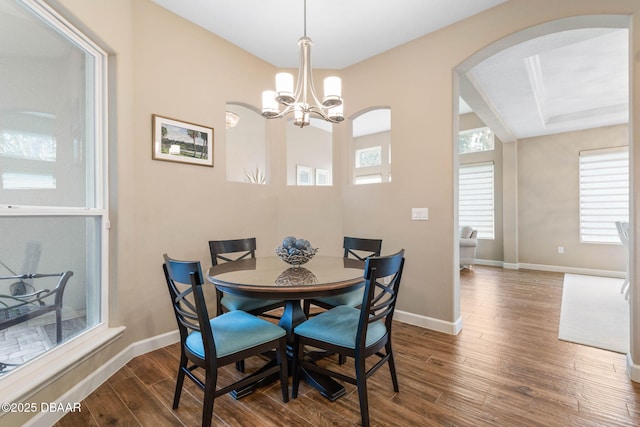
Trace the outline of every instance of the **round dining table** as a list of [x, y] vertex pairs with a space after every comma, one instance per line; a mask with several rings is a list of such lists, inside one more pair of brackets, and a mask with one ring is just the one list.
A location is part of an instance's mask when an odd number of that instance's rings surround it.
[[[293, 329], [307, 319], [301, 305], [301, 300], [335, 295], [356, 289], [364, 284], [363, 274], [364, 262], [356, 259], [328, 256], [316, 256], [302, 266], [291, 266], [276, 256], [246, 259], [218, 264], [210, 268], [207, 275], [208, 280], [222, 292], [234, 295], [257, 298], [285, 300], [285, 307], [278, 324], [287, 332], [287, 342], [290, 347], [293, 343]], [[331, 378], [308, 372], [303, 372], [303, 378], [330, 400], [334, 400], [345, 393], [344, 388]], [[236, 398], [252, 391], [245, 390], [236, 392]]]

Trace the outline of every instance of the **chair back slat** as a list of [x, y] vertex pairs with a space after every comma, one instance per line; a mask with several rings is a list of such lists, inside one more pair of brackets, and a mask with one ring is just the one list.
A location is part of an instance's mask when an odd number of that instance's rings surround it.
[[[256, 237], [228, 240], [209, 241], [210, 253], [213, 266], [218, 265], [219, 261], [231, 262], [243, 259], [248, 257], [255, 258], [256, 242]], [[232, 257], [227, 254], [236, 254]]]
[[370, 315], [367, 320], [369, 324], [370, 323], [384, 318], [391, 313], [394, 308], [395, 302], [395, 296], [392, 296], [393, 292], [389, 292], [389, 288], [382, 286], [383, 290], [379, 293], [375, 295], [370, 304], [371, 310]]
[[370, 256], [380, 256], [382, 241], [381, 239], [371, 239], [348, 237], [344, 237], [343, 245], [345, 258], [352, 257], [357, 259], [363, 261]]
[[217, 355], [214, 340], [207, 308], [202, 288], [201, 274], [196, 271], [190, 272], [190, 280], [197, 310], [198, 320], [203, 341], [205, 356], [214, 368]]
[[192, 289], [190, 288], [180, 293], [174, 300], [174, 308], [179, 315], [178, 321], [190, 330], [200, 331], [200, 326], [198, 322], [197, 309], [194, 303], [190, 302], [187, 298], [192, 293]]
[[404, 265], [404, 250], [400, 250], [398, 253], [388, 256], [370, 257], [366, 259], [364, 278], [365, 282], [365, 287], [363, 301], [361, 308], [356, 344], [361, 347], [365, 347], [367, 329], [369, 324], [384, 319], [388, 334], [390, 334], [392, 322]]

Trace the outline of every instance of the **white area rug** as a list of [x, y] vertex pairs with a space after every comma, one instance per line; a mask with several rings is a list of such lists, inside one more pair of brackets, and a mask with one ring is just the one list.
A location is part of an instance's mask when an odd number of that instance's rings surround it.
[[559, 332], [559, 339], [621, 353], [627, 353], [629, 349], [629, 303], [619, 291], [624, 279], [570, 274], [565, 274], [564, 280]]

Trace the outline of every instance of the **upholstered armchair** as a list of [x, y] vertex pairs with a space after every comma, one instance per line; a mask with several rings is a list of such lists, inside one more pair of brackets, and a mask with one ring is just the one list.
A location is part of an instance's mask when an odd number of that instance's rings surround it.
[[476, 230], [469, 226], [465, 226], [461, 228], [459, 240], [460, 250], [460, 268], [466, 268], [471, 267], [475, 262], [476, 252], [478, 240], [477, 239], [477, 230]]

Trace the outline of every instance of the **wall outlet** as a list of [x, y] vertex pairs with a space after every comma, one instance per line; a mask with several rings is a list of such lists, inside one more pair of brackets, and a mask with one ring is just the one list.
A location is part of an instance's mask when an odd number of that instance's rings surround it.
[[558, 246], [558, 250], [557, 248], [558, 254], [564, 254], [564, 247], [562, 246]]
[[428, 220], [428, 208], [412, 208], [411, 219], [414, 220], [424, 221]]

